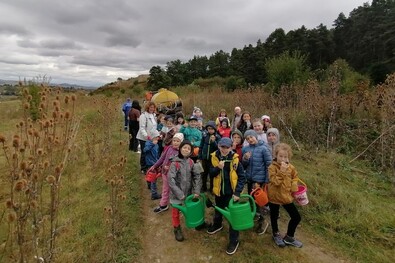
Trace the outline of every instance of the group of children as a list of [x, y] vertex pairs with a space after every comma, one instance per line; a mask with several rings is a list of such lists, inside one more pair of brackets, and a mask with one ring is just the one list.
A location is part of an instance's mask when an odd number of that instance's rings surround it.
[[[264, 234], [270, 223], [264, 221], [264, 216], [270, 212], [270, 219], [274, 242], [280, 247], [291, 245], [297, 247], [302, 247], [302, 243], [294, 237], [295, 230], [301, 219], [299, 212], [293, 202], [292, 192], [297, 191], [297, 184], [298, 177], [295, 167], [289, 163], [292, 153], [290, 146], [280, 142], [280, 135], [278, 129], [271, 127], [271, 121], [269, 116], [265, 115], [260, 118], [251, 120], [251, 115], [247, 112], [241, 113], [240, 107], [235, 108], [234, 122], [239, 119], [238, 123], [231, 126], [225, 110], [221, 111], [216, 121], [209, 121], [203, 127], [203, 114], [201, 110], [195, 107], [192, 116], [185, 121], [182, 113], [174, 116], [159, 116], [155, 122], [147, 117], [150, 123], [140, 117], [140, 134], [148, 134], [139, 138], [144, 162], [140, 160], [142, 172], [160, 170], [162, 177], [162, 193], [158, 193], [156, 182], [148, 183], [148, 187], [151, 191], [151, 200], [160, 199], [159, 205], [154, 209], [154, 213], [160, 213], [169, 209], [169, 204], [182, 204], [187, 196], [193, 194], [196, 198], [202, 193], [208, 191], [214, 195], [216, 206], [225, 209], [228, 205], [230, 200], [237, 202], [246, 185], [248, 193], [259, 187], [263, 188], [267, 184], [269, 201], [268, 206], [258, 207], [257, 212], [257, 224], [255, 231], [259, 234]], [[207, 226], [207, 233], [212, 235], [223, 229], [222, 214], [215, 209], [213, 224], [205, 224], [196, 228], [199, 230]], [[280, 206], [283, 206], [290, 216], [287, 232], [285, 236], [280, 234], [277, 223]], [[180, 225], [180, 210], [172, 207], [172, 221], [176, 241], [183, 241], [184, 237]], [[226, 251], [230, 255], [235, 253], [239, 245], [239, 234], [229, 223], [229, 241]], [[155, 112], [155, 104], [151, 104], [145, 108], [149, 115]]]

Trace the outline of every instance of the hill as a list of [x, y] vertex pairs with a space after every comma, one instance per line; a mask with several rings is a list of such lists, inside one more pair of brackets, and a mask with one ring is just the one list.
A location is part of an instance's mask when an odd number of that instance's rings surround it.
[[136, 90], [134, 92], [140, 93], [142, 91], [146, 89], [148, 81], [149, 76], [148, 74], [144, 74], [133, 78], [134, 77], [128, 78], [130, 79], [124, 80], [119, 78], [117, 81], [106, 84], [91, 92], [92, 95], [97, 94], [108, 94], [119, 91], [119, 92], [124, 93], [129, 93], [132, 89]]

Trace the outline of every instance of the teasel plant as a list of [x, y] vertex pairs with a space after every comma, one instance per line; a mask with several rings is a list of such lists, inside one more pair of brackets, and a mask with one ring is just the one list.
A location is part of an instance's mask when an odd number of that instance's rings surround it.
[[66, 166], [71, 149], [79, 129], [80, 119], [73, 115], [76, 97], [65, 97], [63, 106], [61, 102], [62, 93], [60, 89], [55, 91], [42, 84], [37, 94], [40, 98], [37, 105], [38, 116], [35, 115], [36, 120], [32, 119], [31, 110], [34, 98], [25, 87], [22, 92], [22, 101], [23, 113], [22, 120], [16, 124], [16, 131], [10, 140], [0, 134], [0, 141], [5, 158], [8, 172], [9, 192], [9, 197], [6, 202], [7, 215], [9, 230], [4, 249], [8, 251], [7, 255], [16, 262], [54, 262], [56, 253], [56, 240], [59, 226], [58, 217], [61, 202], [60, 198], [61, 182], [62, 175]]

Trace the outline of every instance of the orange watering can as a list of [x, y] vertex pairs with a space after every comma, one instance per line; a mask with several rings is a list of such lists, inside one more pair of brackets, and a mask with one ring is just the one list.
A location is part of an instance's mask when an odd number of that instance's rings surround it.
[[172, 204], [173, 207], [179, 209], [183, 214], [185, 218], [185, 222], [187, 227], [190, 228], [194, 228], [204, 223], [205, 209], [206, 203], [206, 199], [204, 194], [200, 194], [200, 198], [194, 198], [194, 194], [188, 196], [185, 200], [184, 205]]
[[261, 207], [266, 205], [269, 202], [267, 192], [267, 183], [264, 188], [264, 189], [257, 187], [251, 192], [251, 197], [252, 195], [255, 200], [256, 204]]
[[[215, 209], [221, 213], [228, 221], [231, 225], [234, 230], [244, 230], [252, 228], [254, 225], [253, 219], [255, 215], [256, 211], [256, 207], [255, 202], [253, 197], [247, 194], [241, 194], [239, 202], [234, 202], [233, 198], [229, 201], [229, 205], [225, 210], [215, 206]], [[246, 198], [249, 200], [244, 200]]]

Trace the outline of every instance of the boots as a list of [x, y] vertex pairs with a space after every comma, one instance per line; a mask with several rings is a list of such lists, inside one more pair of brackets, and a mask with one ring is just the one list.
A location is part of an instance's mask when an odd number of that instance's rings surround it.
[[180, 242], [182, 242], [184, 239], [184, 235], [183, 237], [182, 231], [180, 226], [176, 227], [174, 227], [174, 229], [175, 239]]

